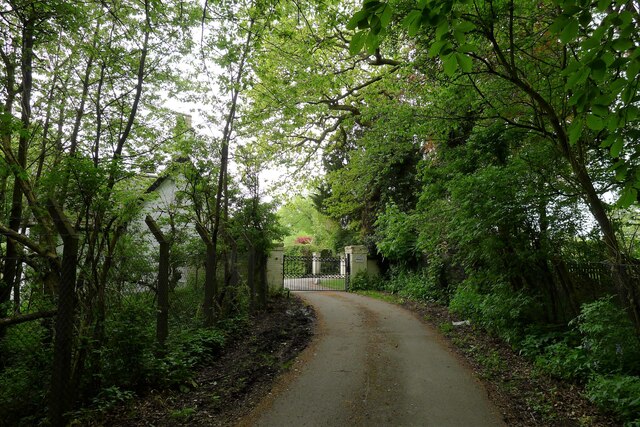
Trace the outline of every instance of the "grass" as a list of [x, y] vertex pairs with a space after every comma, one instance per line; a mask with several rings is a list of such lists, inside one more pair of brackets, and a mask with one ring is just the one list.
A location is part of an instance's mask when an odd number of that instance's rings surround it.
[[370, 290], [359, 290], [353, 292], [360, 295], [361, 295], [370, 297], [391, 303], [400, 304], [404, 303], [404, 298], [394, 294], [390, 294], [378, 291]]
[[321, 286], [327, 287], [333, 289], [340, 290], [344, 290], [345, 288], [345, 279], [339, 279], [335, 278], [337, 279], [320, 279], [320, 282]]
[[189, 407], [185, 408], [174, 410], [170, 413], [170, 417], [175, 420], [182, 421], [187, 421], [193, 417], [196, 413], [197, 412], [195, 408], [194, 408]]
[[[290, 286], [294, 290], [309, 290], [328, 289], [344, 291], [345, 289], [345, 278], [326, 278], [322, 277], [316, 278], [311, 277], [307, 278], [296, 278], [300, 280], [293, 279], [291, 284], [288, 285], [285, 280], [285, 286]], [[316, 280], [318, 281], [316, 284]]]

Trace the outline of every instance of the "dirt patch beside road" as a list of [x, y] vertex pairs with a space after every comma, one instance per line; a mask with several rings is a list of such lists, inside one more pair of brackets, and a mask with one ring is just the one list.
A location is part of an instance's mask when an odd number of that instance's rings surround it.
[[307, 346], [313, 335], [315, 316], [313, 309], [304, 304], [299, 298], [293, 296], [289, 299], [282, 297], [271, 300], [268, 309], [252, 316], [250, 332], [237, 336], [226, 346], [220, 359], [203, 368], [194, 375], [192, 384], [184, 385], [181, 390], [166, 390], [154, 391], [111, 413], [97, 424], [104, 425], [135, 426], [230, 426], [235, 424], [265, 397], [270, 391], [276, 378], [289, 368], [294, 358]]
[[[318, 347], [324, 340], [331, 325], [327, 323], [332, 315], [325, 316], [320, 312], [316, 321], [312, 310], [296, 298], [275, 300], [267, 311], [260, 313], [252, 319], [254, 326], [253, 332], [239, 337], [228, 345], [222, 357], [213, 364], [204, 368], [194, 378], [197, 386], [181, 392], [177, 390], [156, 391], [112, 413], [99, 424], [104, 425], [146, 426], [175, 426], [186, 425], [232, 426], [241, 418], [246, 426], [253, 426], [262, 414], [272, 407], [277, 397], [286, 392], [317, 355]], [[384, 296], [390, 300], [402, 305], [420, 320], [434, 326], [440, 332], [429, 336], [456, 353], [484, 384], [489, 397], [508, 426], [582, 425], [613, 426], [615, 421], [597, 411], [592, 404], [582, 397], [580, 388], [535, 373], [530, 363], [502, 342], [471, 326], [451, 327], [453, 318], [444, 307], [413, 302], [392, 296]], [[339, 365], [344, 357], [358, 359], [368, 373], [361, 377], [363, 386], [339, 407], [346, 412], [349, 425], [365, 424], [366, 420], [381, 414], [396, 415], [381, 384], [388, 384], [397, 394], [398, 388], [393, 378], [401, 373], [394, 361], [396, 351], [405, 351], [384, 326], [387, 321], [386, 314], [378, 315], [357, 303], [350, 302], [351, 294], [333, 293], [335, 304], [350, 304], [356, 314], [347, 323], [347, 331], [362, 327], [374, 331], [368, 336], [361, 334], [334, 338], [334, 353], [326, 361], [326, 373], [335, 376], [337, 384], [350, 374], [349, 369]], [[363, 341], [366, 350], [359, 353], [350, 351], [356, 341]], [[311, 405], [307, 405], [307, 419], [311, 420]], [[256, 405], [251, 417], [245, 417]], [[307, 347], [314, 331], [312, 345]], [[412, 411], [411, 406], [402, 410]], [[306, 347], [305, 352], [296, 357]]]

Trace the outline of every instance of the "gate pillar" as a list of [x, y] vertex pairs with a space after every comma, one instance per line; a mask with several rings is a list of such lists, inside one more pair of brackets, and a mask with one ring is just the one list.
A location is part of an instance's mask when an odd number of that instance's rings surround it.
[[284, 248], [282, 243], [278, 243], [271, 249], [267, 263], [267, 282], [269, 289], [275, 290], [284, 288], [284, 273], [283, 264]]
[[320, 275], [321, 273], [321, 253], [319, 252], [316, 252], [312, 253], [313, 258], [312, 261], [312, 275]]
[[367, 246], [360, 245], [350, 246], [345, 247], [345, 254], [350, 263], [350, 272], [351, 276], [354, 276], [361, 272], [367, 273], [367, 261], [368, 251], [366, 247]]

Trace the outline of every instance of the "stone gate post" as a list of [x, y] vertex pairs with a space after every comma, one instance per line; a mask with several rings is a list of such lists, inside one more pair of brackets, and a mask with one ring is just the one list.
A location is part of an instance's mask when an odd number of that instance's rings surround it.
[[272, 248], [267, 261], [267, 282], [269, 289], [275, 290], [284, 288], [284, 272], [283, 270], [284, 266], [283, 262], [284, 248], [282, 243], [278, 243]]
[[353, 246], [349, 246], [345, 247], [345, 255], [347, 255], [349, 259], [350, 265], [350, 273], [352, 277], [356, 275], [361, 272], [367, 273], [367, 261], [368, 251], [366, 247], [362, 245], [357, 245]]
[[313, 256], [312, 263], [312, 275], [316, 276], [321, 274], [321, 253], [319, 252], [313, 252], [312, 255]]

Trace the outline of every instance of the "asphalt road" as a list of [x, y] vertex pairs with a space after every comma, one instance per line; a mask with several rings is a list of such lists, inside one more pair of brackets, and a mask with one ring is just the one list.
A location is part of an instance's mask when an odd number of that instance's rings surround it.
[[503, 426], [500, 415], [486, 398], [486, 392], [459, 361], [440, 341], [436, 333], [403, 308], [379, 300], [342, 292], [310, 292], [297, 294], [315, 308], [319, 319], [318, 334], [310, 348], [305, 351], [289, 375], [283, 379], [273, 392], [243, 424], [247, 425], [280, 427], [293, 426]]

